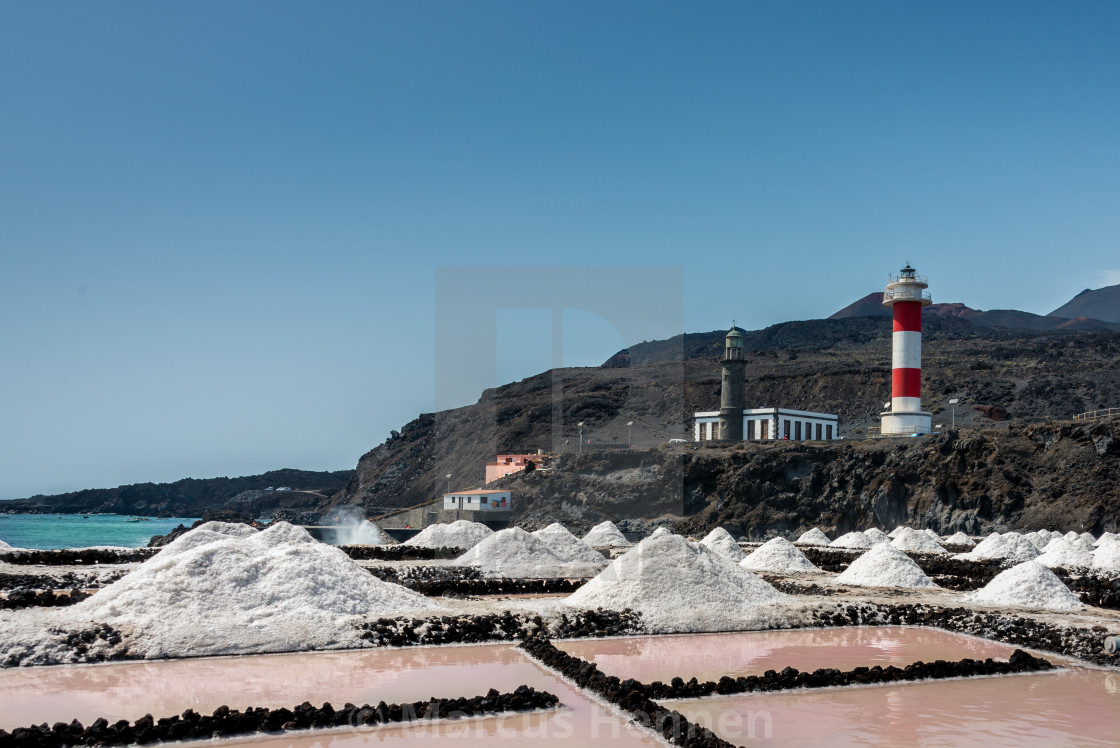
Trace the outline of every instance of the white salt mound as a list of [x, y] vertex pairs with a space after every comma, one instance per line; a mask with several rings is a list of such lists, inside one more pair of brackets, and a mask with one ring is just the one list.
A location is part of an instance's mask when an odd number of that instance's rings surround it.
[[941, 543], [941, 537], [936, 532], [929, 528], [924, 528], [921, 532], [925, 533], [928, 537], [936, 542]]
[[663, 527], [659, 527], [648, 537], [652, 538], [661, 537], [672, 534], [667, 528]]
[[882, 543], [874, 546], [858, 558], [844, 571], [835, 578], [836, 583], [867, 587], [928, 588], [936, 586], [911, 558], [889, 543]]
[[513, 527], [493, 533], [454, 561], [453, 565], [477, 567], [486, 577], [531, 578], [566, 578], [595, 576], [606, 561], [599, 553], [599, 562], [593, 564], [567, 561], [556, 554], [544, 541], [520, 528]]
[[888, 534], [877, 528], [870, 528], [864, 531], [864, 535], [872, 545], [882, 542], [890, 542], [891, 538]]
[[972, 548], [977, 544], [966, 534], [960, 531], [945, 539], [944, 544], [961, 546]]
[[10, 549], [11, 547], [8, 543], [2, 540], [0, 540], [0, 549]]
[[852, 531], [838, 538], [830, 543], [830, 547], [857, 549], [867, 549], [871, 547], [871, 542], [863, 532], [857, 531]]
[[948, 552], [938, 542], [933, 540], [924, 532], [907, 528], [890, 542], [897, 550], [930, 553], [944, 553]]
[[1073, 541], [1078, 537], [1078, 533], [1072, 530], [1065, 533], [1063, 537], [1068, 541]]
[[743, 559], [739, 565], [749, 570], [780, 572], [803, 572], [820, 571], [796, 546], [785, 539], [780, 537], [769, 540]]
[[1032, 560], [1021, 563], [1000, 573], [981, 589], [964, 596], [963, 600], [990, 605], [1010, 605], [1055, 610], [1076, 610], [1082, 607], [1078, 597], [1066, 587], [1052, 571], [1042, 564]]
[[483, 524], [466, 520], [458, 520], [449, 524], [440, 524], [430, 525], [419, 533], [402, 544], [412, 546], [430, 548], [459, 548], [468, 550], [485, 538], [493, 534], [493, 530]]
[[647, 538], [613, 562], [597, 576], [566, 599], [565, 606], [585, 609], [601, 607], [616, 610], [630, 608], [640, 612], [646, 628], [655, 633], [734, 630], [768, 623], [777, 625], [781, 619], [780, 613], [766, 608], [771, 604], [791, 601], [790, 597], [779, 592], [767, 583], [704, 545], [671, 535]]
[[[203, 524], [185, 533], [163, 547], [151, 560], [169, 558], [199, 547], [231, 538], [245, 538], [258, 533], [256, 529], [241, 523], [233, 523], [213, 521]], [[274, 529], [282, 524], [292, 527], [286, 523], [280, 523], [269, 529]]]
[[1034, 559], [1041, 555], [1041, 551], [1022, 535], [1012, 532], [1004, 534], [993, 533], [979, 543], [969, 552], [956, 555], [955, 558], [967, 560], [1003, 559], [1018, 563]]
[[1094, 542], [1094, 546], [1098, 546], [1102, 545], [1111, 540], [1116, 539], [1120, 539], [1120, 535], [1110, 532], [1105, 532]]
[[825, 533], [818, 528], [814, 528], [802, 534], [795, 542], [799, 544], [814, 545], [829, 545], [831, 541]]
[[354, 562], [340, 549], [315, 541], [305, 530], [283, 522], [247, 536], [225, 526], [215, 533], [207, 524], [182, 535], [176, 542], [194, 535], [210, 542], [188, 541], [173, 549], [172, 544], [131, 573], [62, 613], [69, 622], [98, 621], [123, 629], [131, 652], [146, 658], [296, 650], [358, 645], [357, 630], [349, 616], [378, 617], [413, 611], [435, 611], [443, 608], [428, 598], [397, 585], [381, 581]]
[[594, 548], [607, 547], [628, 547], [632, 545], [614, 523], [607, 520], [593, 527], [584, 537], [583, 541]]
[[700, 542], [700, 543], [731, 561], [737, 563], [744, 559], [746, 554], [742, 551], [733, 537], [726, 529], [718, 527], [709, 532]]
[[1056, 538], [1047, 545], [1045, 552], [1034, 560], [1049, 568], [1070, 568], [1091, 566], [1094, 558], [1092, 553], [1076, 543], [1067, 541], [1064, 537]]
[[1120, 571], [1120, 540], [1114, 536], [1111, 540], [1107, 540], [1092, 553], [1093, 559], [1091, 564], [1091, 568], [1107, 571]]
[[1043, 550], [1050, 541], [1049, 534], [1037, 531], [1033, 531], [1025, 534], [1023, 537], [1033, 544], [1038, 550]]
[[898, 526], [892, 530], [888, 535], [889, 538], [893, 539], [899, 535], [904, 529], [912, 529], [905, 526]]
[[580, 563], [596, 565], [600, 568], [606, 565], [606, 559], [602, 554], [581, 540], [559, 523], [554, 523], [533, 533], [533, 536], [544, 542], [559, 558], [568, 563]]

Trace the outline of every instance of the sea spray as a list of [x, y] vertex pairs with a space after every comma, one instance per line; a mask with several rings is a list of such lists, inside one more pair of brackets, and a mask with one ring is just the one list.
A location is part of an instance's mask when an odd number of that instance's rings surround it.
[[360, 508], [356, 506], [347, 506], [334, 509], [325, 518], [323, 522], [331, 528], [326, 534], [325, 541], [332, 545], [381, 545], [385, 543], [384, 537], [376, 525], [368, 520]]

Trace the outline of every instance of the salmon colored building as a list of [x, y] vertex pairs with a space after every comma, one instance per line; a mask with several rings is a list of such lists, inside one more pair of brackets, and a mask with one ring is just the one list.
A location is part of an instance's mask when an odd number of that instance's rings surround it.
[[486, 463], [485, 482], [488, 483], [510, 474], [523, 471], [530, 460], [539, 464], [541, 457], [537, 455], [527, 454], [498, 454], [495, 461]]

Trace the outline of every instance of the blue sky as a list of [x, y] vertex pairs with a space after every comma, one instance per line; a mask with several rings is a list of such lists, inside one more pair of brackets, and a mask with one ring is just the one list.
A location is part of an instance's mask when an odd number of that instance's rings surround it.
[[[929, 275], [935, 300], [1046, 313], [1085, 288], [1120, 282], [1120, 103], [1115, 75], [1120, 66], [1120, 5], [1113, 2], [830, 2], [329, 2], [0, 2], [0, 331], [0, 498], [148, 480], [248, 474], [274, 468], [343, 469], [418, 413], [434, 408], [434, 278], [437, 267], [464, 265], [670, 265], [683, 267], [685, 330], [724, 328], [733, 314], [744, 327], [825, 316], [878, 286], [906, 259]], [[564, 362], [597, 365], [623, 342], [606, 324], [576, 313], [566, 318]], [[500, 334], [498, 379], [521, 378], [549, 365], [549, 350]], [[500, 316], [513, 332], [535, 324], [528, 313]]]

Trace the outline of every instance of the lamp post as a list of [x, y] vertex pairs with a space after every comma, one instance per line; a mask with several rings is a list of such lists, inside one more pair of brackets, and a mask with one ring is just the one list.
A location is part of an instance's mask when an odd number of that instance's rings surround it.
[[959, 402], [959, 398], [953, 398], [949, 400], [949, 403], [952, 407], [952, 430], [955, 430], [955, 410], [956, 406]]
[[577, 425], [579, 429], [579, 454], [582, 455], [583, 434], [583, 430], [584, 422], [578, 422]]
[[628, 447], [632, 446], [632, 431], [633, 421], [629, 421], [626, 425], [628, 426]]

